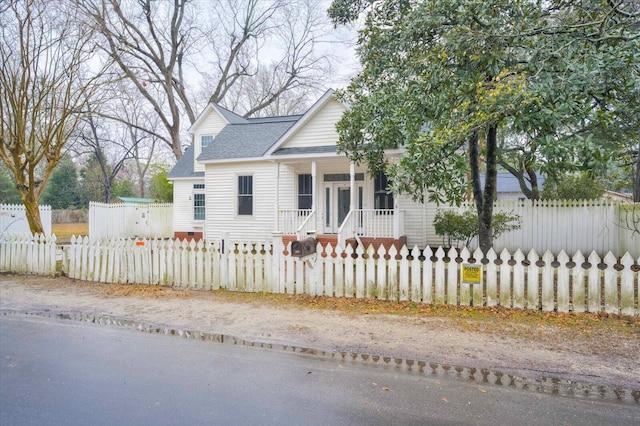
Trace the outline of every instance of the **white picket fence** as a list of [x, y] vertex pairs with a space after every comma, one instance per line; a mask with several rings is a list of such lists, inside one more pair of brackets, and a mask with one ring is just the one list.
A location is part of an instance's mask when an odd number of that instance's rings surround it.
[[169, 203], [135, 204], [121, 203], [106, 204], [105, 203], [91, 202], [89, 208], [89, 235], [92, 240], [104, 238], [168, 238], [173, 236], [173, 206]]
[[57, 252], [56, 239], [55, 235], [50, 237], [40, 234], [35, 235], [27, 234], [20, 234], [6, 233], [0, 235], [0, 272], [27, 273], [52, 276], [56, 274], [56, 256]]
[[[13, 234], [27, 234], [31, 233], [29, 225], [26, 216], [26, 210], [24, 204], [0, 204], [0, 234], [10, 233]], [[48, 236], [51, 235], [51, 207], [46, 205], [41, 205], [39, 208], [44, 234]]]
[[526, 254], [519, 250], [511, 253], [505, 249], [499, 254], [491, 250], [483, 261], [483, 283], [479, 285], [461, 283], [461, 266], [471, 260], [478, 261], [483, 257], [478, 249], [472, 254], [466, 249], [435, 250], [404, 247], [398, 252], [394, 246], [388, 250], [381, 246], [378, 250], [349, 247], [345, 249], [317, 246], [318, 253], [302, 260], [287, 255], [291, 246], [284, 248], [280, 237], [268, 242], [246, 243], [194, 242], [167, 240], [127, 240], [92, 241], [86, 238], [72, 239], [63, 256], [63, 270], [71, 278], [98, 282], [169, 285], [189, 289], [226, 289], [234, 291], [299, 294], [318, 296], [367, 298], [435, 304], [474, 306], [499, 306], [520, 309], [567, 312], [603, 312], [626, 315], [638, 315], [638, 288], [640, 261], [627, 253], [619, 259], [610, 252], [603, 259], [594, 252], [586, 256], [579, 251], [570, 256], [562, 250], [556, 257], [548, 251], [541, 256], [533, 250]]

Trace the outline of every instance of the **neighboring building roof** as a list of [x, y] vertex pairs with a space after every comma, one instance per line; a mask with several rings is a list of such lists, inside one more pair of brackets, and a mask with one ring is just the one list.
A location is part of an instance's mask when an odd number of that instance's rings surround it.
[[292, 116], [250, 119], [243, 123], [227, 125], [202, 152], [198, 157], [197, 161], [207, 161], [248, 158], [262, 157], [269, 148], [299, 120], [300, 115]]
[[154, 200], [149, 198], [145, 198], [125, 197], [114, 197], [114, 199], [110, 202], [115, 203], [136, 204], [149, 204], [154, 202]]
[[603, 195], [604, 198], [608, 198], [614, 200], [622, 201], [627, 202], [633, 202], [633, 194], [631, 193], [622, 193], [608, 190], [607, 189]]
[[193, 178], [204, 178], [204, 172], [194, 172], [194, 148], [192, 144], [183, 154], [183, 155], [168, 174], [167, 179]]
[[[496, 188], [496, 192], [501, 193], [520, 193], [522, 192], [516, 177], [509, 173], [498, 173], [497, 176]], [[542, 188], [542, 183], [544, 182], [544, 178], [541, 174], [537, 173], [538, 185], [539, 188]], [[481, 176], [481, 183], [484, 188], [484, 185], [486, 174], [482, 173]]]

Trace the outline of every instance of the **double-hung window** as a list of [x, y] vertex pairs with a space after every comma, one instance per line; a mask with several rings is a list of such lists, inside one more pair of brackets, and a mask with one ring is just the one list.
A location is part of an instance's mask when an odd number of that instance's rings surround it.
[[238, 176], [238, 215], [253, 215], [253, 176], [249, 175], [250, 176]]
[[312, 174], [298, 174], [298, 210], [305, 210], [312, 208]]
[[193, 184], [193, 220], [204, 221], [205, 219], [205, 184]]
[[393, 195], [388, 189], [388, 179], [385, 173], [381, 171], [376, 174], [374, 178], [374, 208], [384, 210], [392, 210], [394, 207], [394, 200]]
[[204, 135], [202, 136], [201, 137], [201, 146], [203, 149], [209, 145], [210, 145], [214, 138], [214, 136], [212, 135]]

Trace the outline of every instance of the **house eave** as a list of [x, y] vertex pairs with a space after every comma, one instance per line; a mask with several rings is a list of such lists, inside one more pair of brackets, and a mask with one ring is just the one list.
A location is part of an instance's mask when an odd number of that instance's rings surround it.
[[198, 163], [203, 165], [214, 164], [218, 164], [239, 163], [248, 162], [265, 161], [269, 159], [262, 157], [246, 157], [244, 158], [219, 159], [199, 160], [198, 159]]

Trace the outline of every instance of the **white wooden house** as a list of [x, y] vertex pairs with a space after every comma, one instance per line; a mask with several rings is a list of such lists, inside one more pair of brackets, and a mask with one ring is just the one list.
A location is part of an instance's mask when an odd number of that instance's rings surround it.
[[[337, 154], [338, 135], [334, 127], [346, 108], [334, 98], [332, 91], [328, 91], [303, 115], [246, 119], [215, 104], [209, 104], [189, 130], [194, 140], [168, 176], [174, 182], [173, 229], [175, 238], [202, 238], [213, 241], [222, 239], [243, 242], [266, 241], [281, 233], [285, 242], [313, 235], [321, 242], [344, 245], [351, 240], [360, 240], [364, 245], [380, 243], [412, 246], [440, 245], [443, 237], [437, 235], [432, 223], [439, 207], [434, 203], [420, 203], [413, 201], [410, 195], [394, 195], [387, 193], [385, 175], [369, 176], [365, 165], [352, 164], [343, 154]], [[613, 250], [618, 251], [620, 227], [601, 220], [592, 223], [578, 218], [591, 217], [586, 205], [566, 210], [561, 203], [551, 203], [547, 208], [517, 200], [523, 197], [513, 178], [500, 174], [498, 178], [497, 198], [505, 205], [496, 205], [497, 210], [518, 211], [523, 219], [523, 229], [516, 234], [502, 236], [493, 248], [501, 248], [544, 251], [550, 248], [590, 251], [602, 246], [600, 251]], [[617, 216], [609, 211], [610, 206], [604, 206], [605, 213], [612, 221]], [[596, 235], [603, 238], [602, 245], [588, 236]], [[566, 212], [566, 219], [559, 220], [558, 209]], [[548, 230], [550, 240], [542, 239], [542, 230]], [[388, 153], [391, 158], [401, 155], [401, 150]], [[574, 241], [581, 240], [585, 240], [573, 249]], [[514, 235], [523, 237], [509, 242]], [[551, 225], [561, 223], [560, 229]]]
[[176, 238], [192, 237], [209, 239], [258, 240], [271, 239], [274, 233], [282, 233], [285, 241], [315, 235], [318, 239], [343, 244], [349, 239], [424, 245], [427, 219], [425, 205], [413, 202], [409, 196], [394, 196], [386, 191], [386, 176], [369, 176], [365, 165], [355, 165], [337, 151], [338, 136], [335, 127], [346, 107], [337, 101], [330, 89], [303, 115], [245, 119], [215, 104], [210, 104], [189, 130], [194, 141], [168, 176], [174, 183], [174, 233]]

